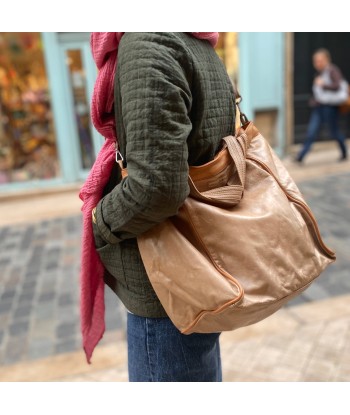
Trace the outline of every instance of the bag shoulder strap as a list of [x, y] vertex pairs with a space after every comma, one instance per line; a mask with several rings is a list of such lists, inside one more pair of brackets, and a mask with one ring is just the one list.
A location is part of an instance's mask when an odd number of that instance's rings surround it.
[[241, 103], [243, 99], [236, 86], [233, 81], [232, 83], [235, 95], [235, 135], [237, 136], [240, 129], [242, 127], [248, 123], [249, 121], [247, 117], [240, 109], [240, 103]]

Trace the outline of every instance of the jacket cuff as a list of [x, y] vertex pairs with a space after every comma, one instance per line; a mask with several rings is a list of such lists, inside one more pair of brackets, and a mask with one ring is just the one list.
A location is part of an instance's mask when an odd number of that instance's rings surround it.
[[117, 237], [113, 234], [108, 226], [104, 221], [103, 216], [103, 209], [102, 207], [104, 198], [97, 204], [96, 209], [96, 224], [100, 235], [102, 239], [106, 242], [110, 244], [116, 244], [122, 241], [121, 239]]

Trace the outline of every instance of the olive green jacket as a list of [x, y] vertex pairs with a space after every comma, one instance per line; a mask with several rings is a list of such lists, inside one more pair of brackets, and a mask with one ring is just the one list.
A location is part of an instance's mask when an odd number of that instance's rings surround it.
[[115, 82], [115, 111], [118, 141], [128, 169], [128, 177], [121, 180], [117, 163], [96, 211], [97, 225], [94, 226], [95, 244], [106, 270], [105, 281], [131, 312], [144, 317], [161, 317], [166, 315], [149, 281], [138, 249], [136, 237], [167, 218], [175, 215], [189, 193], [188, 178], [188, 165], [201, 165], [211, 160], [220, 148], [222, 138], [234, 132], [235, 109], [233, 88], [224, 66], [208, 41], [199, 40], [187, 33], [126, 33], [121, 40], [118, 52], [118, 61]]

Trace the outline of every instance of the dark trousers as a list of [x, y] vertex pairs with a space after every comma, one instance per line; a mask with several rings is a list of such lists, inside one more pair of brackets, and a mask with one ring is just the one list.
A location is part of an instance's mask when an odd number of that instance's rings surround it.
[[320, 105], [312, 109], [311, 116], [308, 127], [307, 134], [307, 138], [302, 149], [297, 158], [300, 162], [311, 148], [319, 133], [322, 124], [326, 124], [329, 130], [331, 137], [337, 141], [339, 145], [343, 159], [347, 157], [347, 151], [345, 143], [345, 136], [340, 132], [338, 123], [339, 119], [339, 109], [337, 106], [325, 105]]
[[128, 360], [129, 382], [222, 382], [222, 375], [219, 340], [219, 333], [207, 334], [196, 334], [184, 335], [175, 327], [169, 318], [147, 318], [128, 313], [127, 320]]

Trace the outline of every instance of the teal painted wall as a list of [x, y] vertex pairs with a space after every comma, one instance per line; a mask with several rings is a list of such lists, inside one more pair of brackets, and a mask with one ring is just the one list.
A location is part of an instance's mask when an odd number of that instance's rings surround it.
[[277, 110], [278, 112], [276, 131], [277, 143], [275, 149], [281, 156], [284, 147], [285, 127], [285, 101], [284, 86], [285, 64], [285, 47], [284, 43], [285, 37], [283, 32], [239, 32], [239, 82], [240, 92], [243, 98], [241, 108], [249, 118], [253, 118], [256, 111], [263, 110]]

